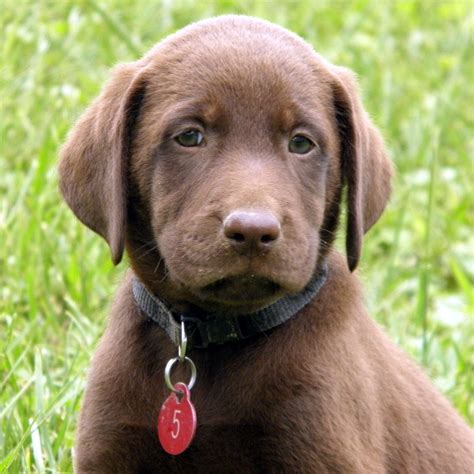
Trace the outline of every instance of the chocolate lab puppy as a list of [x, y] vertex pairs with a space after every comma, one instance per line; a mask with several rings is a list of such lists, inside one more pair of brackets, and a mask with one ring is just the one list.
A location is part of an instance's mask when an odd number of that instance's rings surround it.
[[[107, 328], [95, 354], [79, 422], [75, 463], [79, 473], [202, 473], [472, 473], [474, 437], [469, 428], [411, 360], [396, 347], [367, 315], [358, 278], [353, 272], [359, 261], [363, 236], [379, 218], [389, 198], [392, 167], [379, 134], [362, 107], [353, 75], [348, 70], [329, 64], [299, 37], [265, 21], [239, 16], [226, 16], [196, 23], [167, 38], [138, 61], [118, 66], [105, 88], [76, 124], [62, 150], [60, 185], [64, 198], [80, 220], [108, 242], [114, 263], [118, 265], [126, 248], [131, 266], [115, 298]], [[157, 414], [177, 381], [191, 386], [190, 358], [197, 368], [197, 382], [190, 395], [198, 416], [196, 436], [184, 453], [173, 455], [164, 450], [157, 437]], [[339, 218], [344, 187], [347, 191], [346, 256], [340, 256], [332, 247]], [[165, 364], [176, 356], [185, 336], [188, 340], [186, 358], [175, 360], [167, 373], [174, 382], [164, 383]], [[180, 403], [184, 386], [175, 399]]]

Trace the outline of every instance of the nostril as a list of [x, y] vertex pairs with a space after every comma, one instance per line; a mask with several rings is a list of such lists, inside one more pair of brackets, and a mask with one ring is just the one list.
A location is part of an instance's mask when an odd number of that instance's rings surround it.
[[243, 234], [239, 233], [233, 233], [229, 238], [237, 242], [244, 242], [245, 240], [245, 236]]
[[262, 244], [267, 244], [277, 239], [275, 238], [277, 237], [267, 234], [265, 235], [263, 235], [260, 240]]

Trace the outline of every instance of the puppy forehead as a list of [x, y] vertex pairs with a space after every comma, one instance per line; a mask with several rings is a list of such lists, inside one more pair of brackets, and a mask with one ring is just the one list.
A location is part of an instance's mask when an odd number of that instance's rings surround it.
[[147, 62], [151, 88], [173, 99], [184, 100], [198, 96], [210, 98], [209, 102], [218, 103], [224, 98], [233, 99], [233, 108], [241, 102], [259, 108], [264, 104], [266, 108], [279, 101], [304, 103], [316, 95], [323, 95], [329, 80], [327, 69], [309, 45], [295, 35], [275, 25], [251, 18], [230, 16], [202, 22], [187, 28], [161, 43], [144, 58]]
[[[236, 50], [244, 48], [243, 53], [248, 56], [259, 50], [264, 53], [270, 50], [276, 55], [280, 50], [284, 55], [286, 49], [304, 55], [315, 56], [313, 48], [301, 38], [295, 34], [277, 25], [257, 18], [233, 15], [225, 15], [194, 23], [184, 28], [164, 39], [148, 52], [143, 59], [144, 63], [150, 63], [155, 58], [162, 55], [179, 56], [179, 52], [188, 53], [198, 57], [206, 50], [214, 54], [223, 46], [233, 46]], [[328, 64], [321, 56], [317, 55], [319, 61]]]

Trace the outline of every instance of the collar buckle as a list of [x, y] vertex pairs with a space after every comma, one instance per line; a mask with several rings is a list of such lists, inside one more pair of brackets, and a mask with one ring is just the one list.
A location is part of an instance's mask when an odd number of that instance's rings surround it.
[[221, 345], [228, 342], [237, 341], [248, 337], [243, 331], [238, 317], [228, 318], [215, 318], [203, 320], [196, 317], [182, 316], [181, 319], [187, 327], [186, 332], [192, 340], [192, 346], [195, 348], [206, 348], [211, 344]]

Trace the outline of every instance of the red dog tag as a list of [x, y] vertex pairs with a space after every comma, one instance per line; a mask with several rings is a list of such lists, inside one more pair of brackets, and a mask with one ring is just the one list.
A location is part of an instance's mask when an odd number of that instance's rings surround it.
[[194, 437], [197, 425], [197, 421], [195, 409], [190, 399], [190, 392], [186, 384], [179, 382], [174, 385], [175, 389], [183, 394], [180, 401], [178, 395], [174, 392], [166, 399], [161, 408], [158, 419], [158, 434], [159, 440], [164, 450], [168, 453], [174, 455], [180, 454], [188, 448]]

